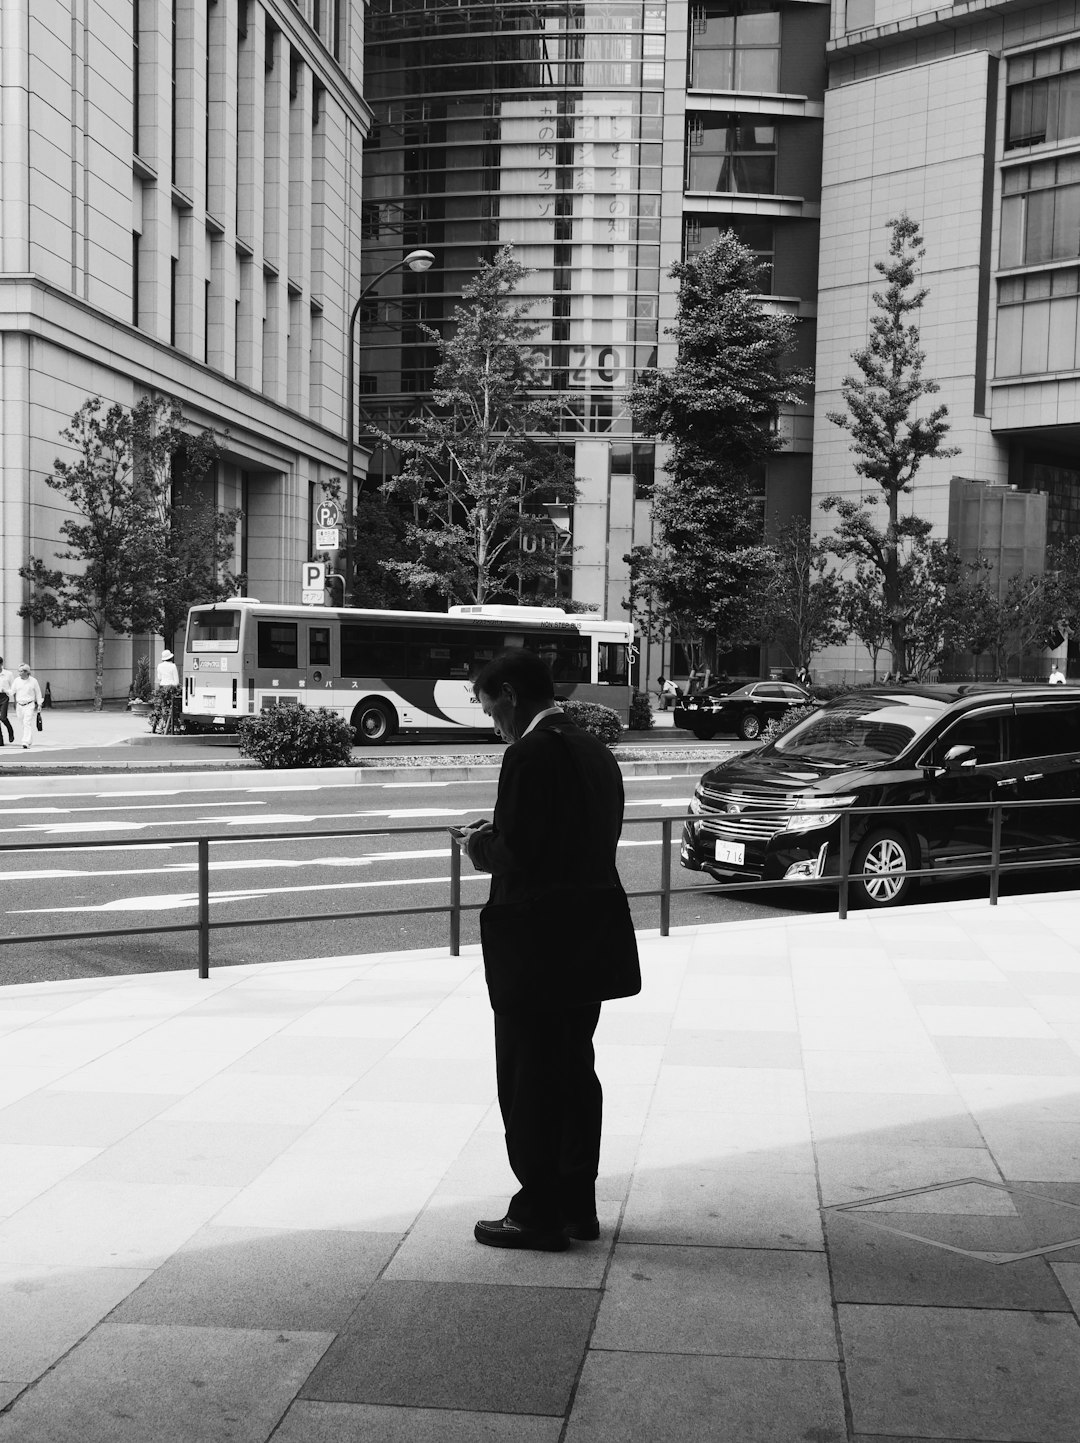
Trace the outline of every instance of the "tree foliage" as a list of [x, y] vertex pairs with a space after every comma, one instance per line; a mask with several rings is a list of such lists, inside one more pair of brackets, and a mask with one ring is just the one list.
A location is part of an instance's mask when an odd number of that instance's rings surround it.
[[873, 682], [877, 682], [879, 658], [891, 635], [891, 620], [885, 608], [880, 574], [874, 566], [858, 565], [852, 576], [843, 578], [840, 584], [839, 602], [842, 619], [849, 632], [860, 640], [871, 656]]
[[74, 455], [56, 459], [45, 484], [64, 496], [73, 514], [59, 526], [67, 548], [55, 553], [57, 560], [77, 563], [76, 571], [53, 567], [32, 555], [19, 573], [29, 584], [29, 597], [18, 613], [56, 627], [85, 624], [95, 638], [94, 706], [99, 710], [103, 700], [105, 642], [108, 632], [160, 631], [170, 641], [192, 602], [221, 599], [235, 591], [239, 579], [222, 570], [232, 554], [232, 540], [238, 512], [220, 514], [198, 494], [197, 483], [218, 453], [219, 444], [211, 431], [193, 433], [185, 428], [179, 403], [166, 397], [144, 397], [130, 410], [95, 397], [86, 400], [61, 434]]
[[630, 555], [632, 606], [648, 613], [654, 630], [668, 629], [698, 662], [757, 637], [754, 592], [769, 558], [763, 542], [761, 479], [764, 460], [783, 446], [776, 427], [780, 409], [803, 399], [811, 378], [788, 365], [795, 339], [793, 319], [765, 312], [760, 302], [761, 266], [751, 251], [727, 231], [709, 248], [669, 272], [680, 284], [678, 319], [668, 333], [678, 341], [675, 367], [642, 373], [631, 390], [630, 407], [636, 428], [668, 444], [666, 476], [654, 490], [655, 546], [636, 547]]
[[530, 305], [512, 297], [528, 270], [515, 261], [508, 245], [463, 289], [463, 304], [454, 308], [454, 332], [448, 339], [425, 327], [440, 351], [430, 412], [419, 419], [411, 437], [382, 438], [403, 453], [406, 464], [383, 488], [404, 502], [410, 515], [406, 536], [412, 559], [382, 561], [381, 565], [416, 597], [432, 591], [455, 603], [516, 599], [523, 589], [552, 590], [557, 568], [556, 551], [540, 544], [553, 530], [542, 503], [574, 500], [572, 466], [556, 445], [542, 439], [556, 428], [557, 401], [542, 395], [547, 381], [543, 361], [531, 344], [540, 329], [526, 318]]
[[[847, 374], [841, 387], [847, 411], [828, 413], [828, 420], [850, 432], [856, 472], [880, 491], [857, 500], [836, 495], [827, 496], [821, 504], [840, 518], [832, 548], [841, 559], [852, 559], [880, 573], [884, 607], [889, 619], [894, 672], [906, 671], [914, 662], [908, 653], [910, 607], [902, 595], [905, 557], [914, 557], [931, 532], [931, 523], [912, 513], [900, 515], [900, 497], [911, 493], [913, 481], [923, 461], [957, 454], [957, 449], [943, 445], [948, 432], [947, 407], [938, 405], [924, 415], [917, 414], [920, 400], [939, 391], [938, 383], [924, 376], [920, 331], [912, 317], [920, 310], [929, 290], [916, 284], [916, 271], [925, 251], [919, 224], [905, 213], [889, 222], [889, 260], [874, 262], [885, 281], [885, 290], [873, 292], [874, 308], [868, 345], [852, 354], [858, 374]], [[888, 514], [882, 526], [874, 513], [881, 498]]]
[[808, 669], [813, 655], [825, 646], [842, 644], [851, 630], [844, 622], [841, 607], [842, 588], [839, 576], [831, 569], [828, 545], [812, 537], [809, 524], [804, 518], [795, 518], [768, 547], [770, 563], [757, 588], [760, 621], [758, 631], [761, 641], [777, 644], [791, 667]]

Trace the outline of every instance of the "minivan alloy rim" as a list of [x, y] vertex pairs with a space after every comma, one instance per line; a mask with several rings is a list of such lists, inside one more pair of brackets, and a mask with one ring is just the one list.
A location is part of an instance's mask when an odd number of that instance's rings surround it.
[[863, 884], [867, 894], [877, 901], [889, 901], [896, 897], [902, 889], [905, 879], [904, 873], [907, 863], [907, 858], [901, 846], [891, 838], [882, 838], [869, 849], [863, 863], [862, 871], [867, 874]]

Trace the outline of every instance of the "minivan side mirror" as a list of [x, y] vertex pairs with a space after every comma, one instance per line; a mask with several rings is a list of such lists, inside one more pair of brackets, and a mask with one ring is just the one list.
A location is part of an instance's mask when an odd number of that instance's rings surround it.
[[946, 771], [954, 771], [969, 767], [974, 767], [976, 763], [976, 755], [975, 748], [970, 745], [957, 745], [950, 748], [946, 753], [943, 760]]

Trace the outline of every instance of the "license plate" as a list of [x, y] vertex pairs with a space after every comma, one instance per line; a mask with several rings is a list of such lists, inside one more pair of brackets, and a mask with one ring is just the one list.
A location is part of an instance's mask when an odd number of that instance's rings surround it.
[[715, 861], [741, 866], [745, 864], [745, 847], [743, 843], [734, 843], [721, 840], [716, 840], [715, 845]]

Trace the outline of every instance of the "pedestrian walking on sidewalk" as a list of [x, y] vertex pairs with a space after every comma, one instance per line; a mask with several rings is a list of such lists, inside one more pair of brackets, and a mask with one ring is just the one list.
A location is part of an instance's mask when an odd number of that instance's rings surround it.
[[[0, 656], [0, 728], [6, 729], [8, 742], [14, 744], [14, 732], [8, 715], [11, 696], [15, 681], [14, 675], [4, 664], [3, 658]], [[0, 746], [4, 745], [2, 730], [0, 732]]]
[[599, 1236], [595, 1191], [602, 1124], [602, 1088], [595, 1071], [593, 1040], [603, 1000], [640, 992], [637, 949], [629, 907], [616, 870], [616, 849], [623, 819], [624, 797], [620, 769], [605, 744], [573, 724], [555, 703], [551, 673], [539, 657], [521, 648], [496, 657], [475, 677], [474, 694], [508, 748], [503, 758], [493, 819], [457, 832], [476, 870], [492, 874], [490, 900], [480, 915], [485, 970], [494, 1018], [497, 1085], [510, 1165], [520, 1185], [501, 1219], [476, 1222], [476, 1241], [492, 1247], [562, 1251], [571, 1239], [590, 1240]]
[[41, 689], [37, 680], [31, 673], [29, 665], [25, 662], [20, 665], [12, 693], [21, 727], [21, 742], [24, 750], [32, 746], [43, 701]]

